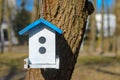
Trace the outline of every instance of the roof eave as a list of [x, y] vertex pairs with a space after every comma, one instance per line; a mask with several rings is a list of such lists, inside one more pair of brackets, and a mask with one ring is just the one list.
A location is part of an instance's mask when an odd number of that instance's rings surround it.
[[42, 18], [41, 18], [37, 20], [23, 29], [17, 33], [19, 33], [19, 35], [23, 35], [27, 33], [29, 30], [33, 28], [37, 25], [41, 23], [42, 23], [46, 25], [60, 34], [62, 34], [62, 30], [58, 28], [58, 27], [51, 23]]

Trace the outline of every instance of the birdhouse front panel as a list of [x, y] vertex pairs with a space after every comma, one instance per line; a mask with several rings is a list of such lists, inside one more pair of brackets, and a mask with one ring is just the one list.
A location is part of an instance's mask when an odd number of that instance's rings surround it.
[[39, 27], [39, 24], [38, 27], [33, 28], [35, 29], [30, 30], [29, 35], [29, 57], [31, 64], [55, 64], [55, 31], [51, 29], [48, 27], [45, 26], [47, 25], [42, 25], [42, 27]]

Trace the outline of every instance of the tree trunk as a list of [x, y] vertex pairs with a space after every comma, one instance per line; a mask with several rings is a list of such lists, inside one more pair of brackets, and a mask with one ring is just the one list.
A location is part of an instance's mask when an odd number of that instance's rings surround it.
[[104, 52], [104, 0], [102, 0], [102, 10], [101, 15], [102, 15], [101, 28], [101, 50], [100, 54], [103, 54]]
[[4, 53], [4, 40], [1, 28], [4, 16], [5, 12], [5, 8], [4, 10], [5, 5], [5, 1], [3, 0], [1, 2], [1, 13], [0, 26], [0, 42], [1, 40], [0, 48], [0, 50], [1, 48], [0, 53]]
[[[44, 6], [44, 11], [43, 15], [45, 19], [51, 22], [63, 30], [63, 34], [62, 36], [58, 35], [56, 37], [56, 50], [57, 54], [59, 54], [60, 58], [60, 69], [56, 70], [57, 69], [28, 69], [27, 73], [26, 80], [70, 80], [71, 78], [72, 73], [74, 69], [75, 64], [78, 56], [79, 50], [83, 37], [85, 30], [86, 22], [88, 15], [89, 14], [93, 12], [92, 10], [93, 6], [90, 10], [90, 7], [88, 5], [88, 1], [86, 0], [44, 0], [43, 4]], [[36, 11], [40, 11], [40, 8], [36, 7], [37, 8]], [[38, 19], [40, 14], [37, 14], [40, 12], [36, 13]]]
[[112, 45], [113, 39], [111, 34], [111, 30], [110, 19], [110, 11], [109, 4], [109, 0], [106, 0], [106, 5], [107, 9], [106, 7], [107, 17], [107, 28], [108, 26], [107, 30], [108, 36], [107, 40], [108, 44], [108, 51], [110, 51], [111, 52], [113, 47], [113, 43]]
[[120, 41], [119, 39], [120, 35], [119, 33], [120, 31], [120, 26], [119, 28], [120, 22], [120, 15], [119, 17], [120, 11], [119, 12], [120, 6], [120, 4], [119, 6], [120, 0], [116, 0], [115, 10], [116, 18], [116, 26], [115, 39], [115, 49], [116, 57], [118, 55], [118, 51], [120, 46], [119, 47], [120, 43], [119, 45]]
[[[96, 23], [96, 19], [95, 18], [96, 12], [95, 12], [91, 15], [90, 20], [90, 42], [89, 40], [90, 44], [89, 51], [90, 53], [95, 51], [96, 45], [95, 47], [96, 39], [96, 29], [97, 31], [96, 27], [97, 29]], [[96, 6], [96, 0], [93, 0], [94, 6]]]
[[5, 9], [6, 15], [6, 19], [8, 26], [8, 34], [9, 46], [9, 51], [12, 51], [12, 33], [11, 35], [12, 31], [12, 28], [10, 22], [11, 24], [11, 18], [12, 14], [11, 16], [11, 10], [12, 10], [8, 5], [8, 0], [6, 0], [6, 11]]

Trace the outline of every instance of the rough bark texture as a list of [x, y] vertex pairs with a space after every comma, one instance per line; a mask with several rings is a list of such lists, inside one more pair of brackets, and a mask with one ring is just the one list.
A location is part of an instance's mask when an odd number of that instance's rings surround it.
[[[88, 16], [88, 12], [90, 14], [93, 12], [90, 10], [88, 10], [87, 0], [44, 0], [44, 18], [49, 21], [51, 22], [63, 30], [63, 34], [62, 36], [57, 34], [56, 38], [57, 50], [57, 54], [59, 54], [60, 58], [60, 68], [59, 70], [53, 69], [28, 69], [27, 73], [26, 80], [70, 80], [71, 78], [78, 55], [79, 50], [81, 42], [83, 38], [83, 35], [85, 31], [86, 21]], [[37, 14], [36, 12], [37, 18], [39, 18], [38, 12]], [[38, 11], [40, 10], [35, 10]], [[38, 7], [37, 9], [39, 9]]]

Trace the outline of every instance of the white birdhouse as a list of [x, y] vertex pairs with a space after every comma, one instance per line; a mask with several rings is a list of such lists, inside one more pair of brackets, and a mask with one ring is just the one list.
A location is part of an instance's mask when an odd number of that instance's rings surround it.
[[19, 32], [20, 35], [27, 34], [29, 35], [29, 57], [25, 59], [24, 60], [25, 64], [24, 62], [24, 68], [54, 68], [59, 69], [59, 57], [56, 57], [56, 32], [60, 34], [62, 34], [62, 30], [60, 29], [56, 26], [42, 18], [40, 18], [40, 19], [32, 23], [23, 29]]

